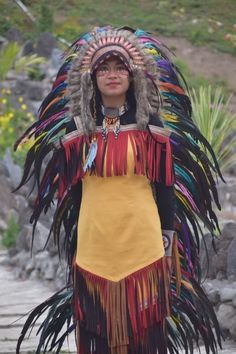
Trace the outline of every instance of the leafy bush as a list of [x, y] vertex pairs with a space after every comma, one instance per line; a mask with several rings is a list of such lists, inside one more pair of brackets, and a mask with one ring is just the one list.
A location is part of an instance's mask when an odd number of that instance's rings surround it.
[[34, 67], [38, 65], [46, 62], [46, 59], [35, 54], [25, 56], [21, 56], [19, 55], [20, 49], [19, 45], [14, 42], [10, 42], [12, 43], [7, 44], [0, 53], [0, 80], [4, 80], [6, 77], [9, 71], [12, 69], [16, 71], [16, 73], [24, 72], [31, 73], [36, 68]]
[[3, 246], [7, 248], [10, 248], [15, 246], [17, 237], [20, 229], [18, 224], [16, 221], [14, 216], [13, 215], [8, 219], [8, 223], [7, 228], [3, 234], [2, 241]]
[[13, 42], [5, 46], [5, 48], [1, 51], [0, 52], [0, 80], [4, 80], [7, 74], [12, 68], [16, 59], [18, 53], [20, 49], [19, 45], [17, 43]]
[[197, 90], [193, 89], [191, 94], [193, 113], [193, 119], [206, 139], [207, 139], [212, 146], [218, 160], [222, 172], [227, 171], [236, 162], [236, 141], [235, 137], [236, 131], [236, 114], [230, 113], [229, 107], [231, 96], [227, 100], [224, 94], [222, 88], [213, 89], [211, 85], [207, 87], [201, 87]]

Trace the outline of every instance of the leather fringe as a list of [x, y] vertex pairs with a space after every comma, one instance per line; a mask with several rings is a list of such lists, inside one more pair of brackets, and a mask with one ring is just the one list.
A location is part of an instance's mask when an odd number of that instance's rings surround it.
[[[127, 130], [120, 132], [118, 139], [115, 138], [113, 132], [109, 132], [107, 141], [103, 139], [101, 133], [96, 133], [97, 145], [97, 154], [93, 165], [88, 173], [104, 177], [127, 175], [127, 169], [128, 141], [130, 141], [132, 149], [134, 161], [134, 174], [141, 175], [146, 175], [150, 181], [162, 182], [169, 186], [174, 183], [171, 147], [169, 138], [160, 134], [154, 133], [151, 134], [147, 131]], [[62, 143], [64, 150], [65, 161], [63, 166], [61, 166], [62, 170], [59, 193], [59, 197], [62, 197], [65, 190], [72, 185], [76, 184], [78, 180], [84, 177], [85, 173], [83, 169], [83, 164], [88, 153], [90, 143], [89, 138], [84, 135], [77, 136], [73, 135], [70, 139], [66, 140]], [[164, 165], [165, 172], [160, 172]], [[161, 176], [164, 176], [165, 181], [161, 181]]]
[[113, 282], [93, 274], [74, 264], [74, 295], [73, 304], [75, 320], [79, 327], [80, 334], [78, 353], [81, 354], [138, 354], [147, 354], [165, 353], [166, 341], [164, 333], [165, 319], [170, 313], [170, 296], [169, 277], [167, 273], [167, 267], [165, 257], [117, 282]]

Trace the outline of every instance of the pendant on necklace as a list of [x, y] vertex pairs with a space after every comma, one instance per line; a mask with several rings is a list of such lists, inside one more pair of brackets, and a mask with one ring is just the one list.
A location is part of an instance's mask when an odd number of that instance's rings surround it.
[[120, 118], [118, 117], [111, 117], [113, 118], [107, 117], [105, 116], [103, 120], [102, 127], [102, 136], [104, 140], [106, 140], [108, 135], [108, 133], [111, 129], [114, 133], [116, 140], [118, 136], [120, 131]]

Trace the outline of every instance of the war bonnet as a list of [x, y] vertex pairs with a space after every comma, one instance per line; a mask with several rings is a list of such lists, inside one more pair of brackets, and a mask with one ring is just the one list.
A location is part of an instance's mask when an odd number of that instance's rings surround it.
[[139, 129], [145, 129], [149, 120], [150, 113], [157, 113], [160, 105], [160, 95], [158, 89], [158, 71], [156, 63], [152, 55], [150, 55], [139, 40], [135, 33], [127, 29], [116, 29], [118, 28], [108, 27], [96, 28], [92, 31], [81, 37], [78, 41], [73, 44], [74, 52], [74, 57], [68, 75], [68, 86], [70, 113], [71, 118], [77, 116], [80, 118], [85, 134], [91, 134], [95, 129], [96, 124], [91, 109], [91, 103], [95, 94], [94, 73], [100, 64], [112, 56], [118, 57], [125, 65], [129, 71], [132, 79], [136, 104], [136, 120]]

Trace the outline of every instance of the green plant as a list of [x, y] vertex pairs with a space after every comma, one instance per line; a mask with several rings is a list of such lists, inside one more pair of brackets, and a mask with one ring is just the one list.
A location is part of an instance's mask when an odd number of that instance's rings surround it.
[[20, 229], [18, 224], [15, 218], [12, 214], [8, 220], [7, 228], [4, 232], [3, 234], [2, 241], [3, 246], [9, 249], [10, 248], [15, 246], [17, 237], [18, 234]]
[[231, 96], [227, 100], [224, 94], [222, 88], [213, 89], [211, 85], [206, 87], [201, 87], [197, 90], [193, 89], [191, 92], [191, 96], [193, 112], [193, 119], [206, 139], [208, 140], [212, 147], [218, 160], [222, 172], [226, 171], [235, 163], [236, 155], [236, 141], [235, 137], [236, 131], [236, 114], [230, 113], [229, 107]]
[[19, 45], [17, 43], [13, 42], [8, 44], [7, 44], [4, 49], [0, 52], [0, 80], [4, 80], [7, 74], [12, 68], [16, 59], [18, 53], [20, 49]]
[[32, 75], [32, 73], [39, 72], [39, 65], [44, 63], [46, 62], [46, 58], [38, 56], [37, 54], [31, 54], [33, 55], [24, 56], [20, 57], [15, 63], [14, 68], [17, 74], [18, 73], [24, 71], [28, 73], [30, 75]]
[[45, 63], [46, 59], [35, 54], [30, 55], [26, 56], [20, 56], [19, 54], [20, 48], [18, 44], [14, 42], [10, 42], [12, 43], [7, 44], [0, 53], [0, 80], [4, 80], [6, 77], [9, 71], [12, 69], [16, 71], [16, 73], [22, 72], [26, 72], [30, 73], [35, 67], [36, 66], [40, 64]]

